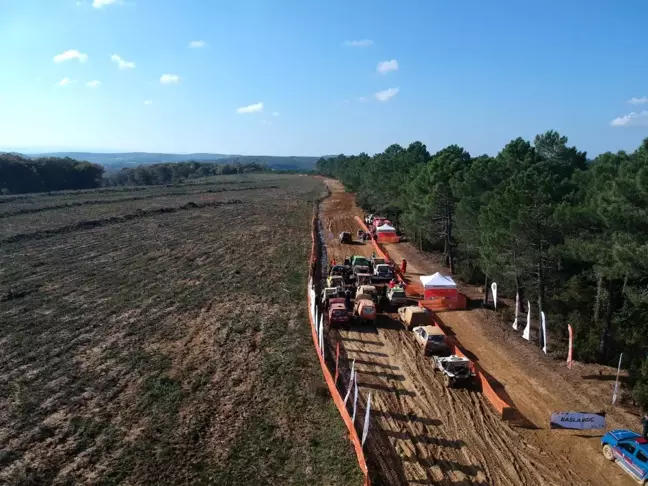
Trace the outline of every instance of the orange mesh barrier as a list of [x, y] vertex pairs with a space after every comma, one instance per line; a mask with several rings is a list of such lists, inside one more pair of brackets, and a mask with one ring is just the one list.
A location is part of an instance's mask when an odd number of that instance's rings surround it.
[[420, 301], [419, 305], [428, 309], [434, 311], [462, 310], [467, 308], [466, 296], [460, 293], [453, 297], [440, 297], [432, 299], [425, 299]]
[[[370, 482], [368, 473], [368, 469], [361, 442], [350, 415], [346, 408], [344, 401], [336, 386], [335, 381], [328, 368], [319, 350], [319, 344], [314, 322], [310, 311], [311, 305], [311, 296], [310, 289], [308, 289], [307, 296], [307, 309], [311, 325], [312, 337], [324, 376], [326, 382], [334, 402], [338, 409], [342, 418], [348, 429], [351, 441], [353, 443], [359, 466], [365, 477], [364, 486], [370, 486]], [[317, 261], [316, 244], [315, 246], [316, 236], [317, 221], [314, 217], [313, 220], [311, 258], [311, 264]], [[313, 278], [312, 271], [309, 276]]]
[[[479, 364], [471, 360], [472, 365], [477, 378], [480, 383], [482, 391], [491, 404], [500, 415], [501, 419], [507, 421], [517, 418], [517, 410], [510, 403], [510, 399], [504, 390], [500, 387], [495, 388], [491, 382], [492, 378]], [[452, 353], [458, 356], [469, 358], [461, 347], [461, 345], [455, 336], [449, 336], [449, 330], [443, 325], [436, 321], [434, 322], [444, 333], [448, 337], [448, 341]]]
[[397, 243], [401, 240], [400, 239], [397, 235], [393, 234], [382, 234], [378, 233], [377, 235], [377, 239], [379, 243]]
[[443, 311], [447, 309], [446, 303], [444, 298], [438, 298], [440, 299], [428, 300], [423, 300], [419, 301], [419, 306], [431, 311]]

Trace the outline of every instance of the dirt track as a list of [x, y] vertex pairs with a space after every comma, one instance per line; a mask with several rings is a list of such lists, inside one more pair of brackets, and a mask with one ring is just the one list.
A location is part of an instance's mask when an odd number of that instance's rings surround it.
[[[360, 387], [364, 394], [372, 392], [372, 427], [379, 427], [394, 450], [394, 469], [402, 469], [405, 477], [404, 484], [557, 485], [597, 484], [606, 485], [629, 485], [635, 483], [616, 467], [603, 459], [598, 448], [598, 438], [570, 432], [552, 432], [547, 429], [549, 413], [560, 410], [592, 410], [594, 398], [577, 388], [572, 389], [569, 381], [550, 369], [530, 369], [536, 362], [523, 355], [513, 356], [509, 340], [499, 336], [495, 341], [487, 335], [486, 322], [484, 310], [441, 313], [444, 323], [451, 327], [465, 347], [479, 357], [484, 368], [505, 384], [516, 405], [533, 425], [525, 428], [513, 426], [502, 422], [484, 397], [477, 391], [446, 389], [435, 375], [428, 359], [423, 357], [412, 336], [388, 315], [380, 315], [376, 328], [359, 327], [339, 332], [348, 358], [356, 359]], [[333, 195], [322, 203], [320, 214], [329, 258], [341, 261], [349, 254], [371, 255], [373, 248], [370, 244], [340, 245], [335, 237], [342, 231], [356, 231], [359, 227], [353, 216], [361, 215], [351, 194], [345, 193], [337, 181], [326, 181]], [[388, 245], [388, 250], [398, 263], [404, 256], [408, 261], [408, 277], [435, 271], [433, 265], [408, 244]], [[615, 425], [625, 425], [628, 417], [617, 417]]]

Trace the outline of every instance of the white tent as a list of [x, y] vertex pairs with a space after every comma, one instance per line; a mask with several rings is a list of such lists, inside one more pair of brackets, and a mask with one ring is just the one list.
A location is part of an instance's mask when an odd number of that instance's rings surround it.
[[447, 289], [456, 288], [456, 284], [450, 276], [444, 276], [438, 272], [430, 276], [420, 276], [421, 283], [425, 289]]
[[382, 225], [375, 230], [378, 232], [395, 232], [396, 230], [392, 226], [385, 224]]

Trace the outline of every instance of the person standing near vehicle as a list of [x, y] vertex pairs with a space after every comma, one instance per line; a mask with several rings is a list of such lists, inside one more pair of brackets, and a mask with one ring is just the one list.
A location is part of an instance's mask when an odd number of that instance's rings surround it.
[[405, 275], [407, 264], [407, 262], [404, 258], [401, 263], [401, 266], [400, 271], [402, 275]]
[[347, 289], [345, 293], [345, 305], [348, 312], [352, 311], [351, 310], [351, 293], [349, 289]]
[[642, 434], [644, 438], [648, 440], [648, 413], [644, 413], [642, 420], [641, 420], [643, 428], [643, 432]]

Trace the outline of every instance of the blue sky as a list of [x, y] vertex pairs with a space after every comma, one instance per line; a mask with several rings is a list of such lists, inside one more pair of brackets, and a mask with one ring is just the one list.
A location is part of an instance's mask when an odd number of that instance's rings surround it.
[[527, 137], [555, 128], [592, 156], [607, 150], [634, 150], [648, 133], [648, 3], [644, 0], [546, 0], [539, 2], [516, 0], [404, 0], [394, 1], [372, 0], [0, 0], [0, 147], [17, 149], [235, 153], [281, 155], [311, 155], [383, 151], [391, 143], [425, 142], [431, 152], [456, 142], [474, 154], [498, 152], [511, 138]]

